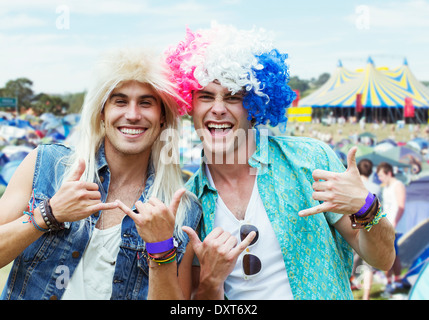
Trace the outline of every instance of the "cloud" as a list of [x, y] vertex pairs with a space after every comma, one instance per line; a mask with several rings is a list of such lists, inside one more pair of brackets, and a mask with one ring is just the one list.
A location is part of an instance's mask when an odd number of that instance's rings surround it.
[[7, 44], [1, 51], [1, 60], [0, 67], [2, 71], [0, 74], [0, 87], [9, 80], [21, 77], [27, 77], [34, 82], [33, 88], [35, 92], [47, 91], [50, 93], [61, 93], [65, 91], [76, 92], [84, 90], [87, 83], [87, 79], [94, 60], [99, 53], [98, 48], [92, 46], [88, 46], [85, 42], [73, 41], [73, 39], [65, 34], [53, 34], [49, 33], [28, 35], [0, 33], [0, 43]]
[[64, 6], [69, 7], [71, 11], [75, 13], [92, 15], [93, 14], [134, 14], [148, 8], [148, 0], [141, 0], [137, 1], [131, 0], [93, 0], [89, 1], [85, 0], [40, 0], [36, 1], [32, 0], [18, 0], [16, 1], [2, 1], [0, 4], [0, 13], [18, 12], [22, 11], [33, 12], [38, 11], [51, 12], [55, 13], [57, 7]]
[[13, 15], [1, 16], [0, 14], [0, 30], [19, 29], [35, 27], [38, 27], [46, 25], [46, 22], [43, 20], [38, 18], [32, 17], [26, 14], [16, 14], [18, 15]]

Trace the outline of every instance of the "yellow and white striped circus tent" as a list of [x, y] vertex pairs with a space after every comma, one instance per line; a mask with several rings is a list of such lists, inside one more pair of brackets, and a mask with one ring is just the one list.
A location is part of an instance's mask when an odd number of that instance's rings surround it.
[[[389, 71], [390, 70], [384, 71], [386, 75], [391, 78], [398, 83], [402, 88], [406, 89], [407, 92], [411, 92], [415, 98], [412, 99], [416, 101], [416, 107], [428, 107], [429, 97], [429, 88], [416, 79], [416, 78], [409, 68], [407, 60], [405, 58], [403, 65], [395, 70]], [[424, 100], [427, 104], [425, 106]]]
[[414, 108], [429, 108], [429, 89], [416, 79], [410, 69], [406, 60], [402, 66], [393, 70], [386, 70], [386, 68], [376, 68], [372, 59], [370, 57], [364, 69], [353, 72], [346, 69], [340, 63], [328, 81], [321, 88], [299, 101], [299, 107], [310, 106], [314, 108], [321, 107], [349, 108], [356, 107], [356, 96], [360, 93], [362, 108], [404, 108], [406, 98], [411, 99]]

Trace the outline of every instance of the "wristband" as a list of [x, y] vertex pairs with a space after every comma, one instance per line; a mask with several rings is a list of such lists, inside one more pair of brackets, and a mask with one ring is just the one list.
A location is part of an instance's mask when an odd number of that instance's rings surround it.
[[354, 214], [350, 215], [351, 224], [353, 229], [366, 229], [368, 232], [372, 226], [378, 224], [381, 219], [387, 215], [383, 213], [381, 205], [376, 196], [374, 194], [374, 200], [373, 202], [365, 214], [361, 217], [359, 217]]
[[176, 244], [173, 237], [172, 237], [168, 239], [160, 242], [150, 243], [146, 243], [146, 251], [151, 254], [165, 252], [171, 250], [175, 248]]
[[373, 203], [374, 199], [375, 199], [375, 195], [374, 195], [370, 192], [369, 192], [365, 200], [365, 203], [358, 212], [357, 211], [354, 215], [358, 217], [364, 217], [368, 212], [368, 211]]

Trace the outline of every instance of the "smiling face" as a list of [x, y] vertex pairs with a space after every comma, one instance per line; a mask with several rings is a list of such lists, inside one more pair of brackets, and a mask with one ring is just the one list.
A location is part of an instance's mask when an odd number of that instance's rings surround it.
[[114, 89], [107, 100], [103, 110], [102, 117], [105, 123], [105, 143], [106, 153], [112, 151], [124, 155], [132, 155], [143, 154], [150, 155], [152, 145], [158, 137], [161, 131], [161, 125], [164, 121], [164, 117], [162, 111], [161, 100], [151, 86], [135, 81], [126, 81]]
[[213, 154], [226, 153], [237, 150], [241, 144], [246, 145], [248, 131], [251, 127], [251, 122], [247, 120], [248, 114], [243, 105], [244, 92], [239, 92], [234, 95], [229, 91], [216, 82], [212, 82], [202, 89], [193, 93], [193, 109], [192, 114], [195, 128], [203, 143], [205, 151]]

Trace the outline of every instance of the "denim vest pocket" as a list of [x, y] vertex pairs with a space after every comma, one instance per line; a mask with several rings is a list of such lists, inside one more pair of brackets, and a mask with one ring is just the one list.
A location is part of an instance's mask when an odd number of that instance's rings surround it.
[[59, 239], [54, 234], [46, 233], [41, 237], [24, 250], [22, 255], [24, 263], [29, 263], [33, 264], [37, 263], [41, 261], [45, 261], [55, 250], [59, 243]]

